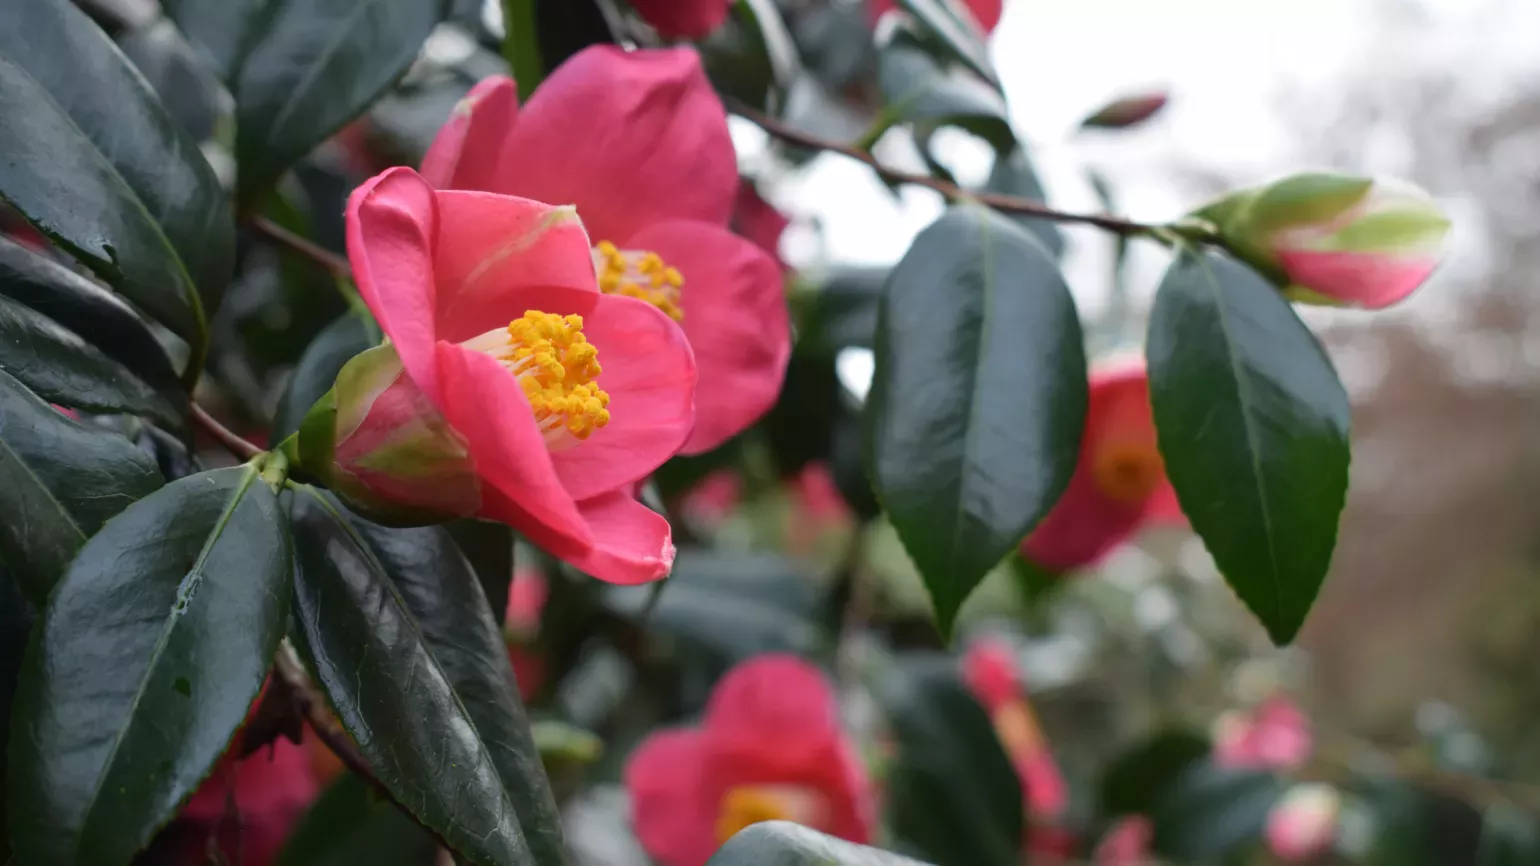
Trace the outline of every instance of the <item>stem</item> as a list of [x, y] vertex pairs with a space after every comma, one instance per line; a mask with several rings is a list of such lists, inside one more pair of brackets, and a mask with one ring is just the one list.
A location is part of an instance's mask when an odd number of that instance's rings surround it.
[[370, 770], [366, 761], [346, 732], [338, 726], [323, 695], [315, 688], [289, 639], [284, 637], [276, 655], [274, 672], [289, 688], [296, 708], [309, 724], [310, 728], [349, 770], [372, 787], [401, 811], [433, 836], [446, 849], [451, 848], [437, 831], [423, 823], [394, 796], [389, 790]]
[[309, 259], [328, 271], [336, 278], [351, 281], [352, 275], [350, 264], [346, 259], [279, 225], [266, 217], [256, 216], [249, 220], [248, 224], [254, 232], [273, 242]]
[[1033, 216], [1057, 222], [1091, 225], [1121, 236], [1138, 236], [1152, 234], [1158, 227], [1104, 214], [1088, 214], [1059, 211], [1034, 200], [983, 191], [966, 190], [950, 182], [889, 167], [861, 148], [829, 140], [795, 129], [764, 113], [733, 101], [730, 111], [757, 125], [772, 136], [800, 147], [836, 153], [866, 164], [885, 180], [927, 187], [951, 199], [968, 198], [1005, 213]]
[[202, 429], [229, 451], [233, 455], [242, 460], [249, 460], [264, 452], [264, 450], [228, 429], [215, 419], [200, 405], [194, 402], [191, 406], [191, 417]]
[[512, 70], [517, 86], [520, 102], [526, 102], [542, 78], [544, 69], [536, 27], [536, 13], [534, 0], [502, 0], [503, 19], [505, 34], [502, 46], [502, 53]]

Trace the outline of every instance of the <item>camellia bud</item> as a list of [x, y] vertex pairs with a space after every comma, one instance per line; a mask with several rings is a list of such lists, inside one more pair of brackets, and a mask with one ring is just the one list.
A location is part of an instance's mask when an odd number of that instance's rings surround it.
[[1127, 128], [1146, 122], [1160, 112], [1168, 103], [1168, 95], [1163, 92], [1158, 91], [1149, 93], [1123, 97], [1109, 103], [1082, 121], [1081, 128], [1120, 129]]
[[1422, 284], [1438, 265], [1450, 221], [1424, 191], [1401, 182], [1328, 174], [1308, 174], [1289, 177], [1262, 188], [1234, 193], [1197, 211], [1194, 216], [1214, 224], [1230, 250], [1277, 281], [1292, 301], [1380, 309], [1401, 300]]
[[394, 525], [426, 525], [475, 514], [481, 505], [481, 485], [463, 440], [404, 372], [395, 348], [387, 343], [357, 355], [340, 370], [332, 390], [316, 402], [303, 421], [298, 435], [300, 467], [326, 484], [354, 510], [379, 522]]

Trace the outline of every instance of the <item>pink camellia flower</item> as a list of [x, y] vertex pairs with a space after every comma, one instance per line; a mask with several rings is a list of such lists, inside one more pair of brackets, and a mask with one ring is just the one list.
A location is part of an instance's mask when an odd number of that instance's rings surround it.
[[1104, 835], [1094, 852], [1093, 861], [1096, 866], [1145, 866], [1154, 862], [1150, 850], [1155, 830], [1149, 819], [1143, 816], [1130, 816], [1121, 819]]
[[1052, 832], [1063, 819], [1069, 806], [1068, 787], [1048, 747], [1027, 697], [1020, 671], [1010, 646], [1001, 640], [985, 638], [971, 643], [962, 660], [964, 682], [990, 715], [1003, 747], [1015, 766], [1023, 786], [1029, 822], [1027, 845], [1029, 850], [1041, 853], [1063, 853], [1063, 834]]
[[1021, 546], [1021, 554], [1038, 565], [1059, 572], [1094, 564], [1149, 522], [1182, 523], [1183, 518], [1158, 451], [1149, 394], [1148, 378], [1142, 360], [1130, 359], [1114, 361], [1091, 371], [1088, 411], [1077, 465], [1066, 492]]
[[594, 241], [601, 291], [649, 301], [682, 325], [699, 365], [695, 426], [681, 451], [689, 455], [711, 450], [749, 426], [773, 406], [790, 356], [790, 331], [780, 271], [771, 255], [726, 229], [738, 195], [739, 178], [724, 109], [706, 79], [696, 52], [684, 49], [627, 52], [611, 46], [593, 46], [575, 54], [542, 83], [527, 106], [519, 107], [514, 82], [504, 76], [485, 79], [472, 90], [437, 136], [423, 162], [423, 175], [439, 189], [482, 190], [560, 205], [573, 204]]
[[836, 702], [830, 685], [817, 669], [796, 657], [772, 654], [756, 657], [735, 667], [714, 687], [700, 728], [667, 730], [651, 734], [630, 757], [623, 776], [632, 801], [632, 823], [644, 849], [662, 866], [701, 866], [724, 841], [752, 823], [787, 819], [857, 843], [868, 843], [875, 825], [875, 802], [864, 767], [840, 727]]
[[726, 21], [733, 0], [629, 0], [632, 6], [644, 20], [666, 38], [698, 39], [707, 36]]
[[780, 255], [780, 244], [781, 238], [791, 221], [780, 211], [761, 197], [753, 183], [743, 180], [740, 185], [732, 219], [733, 228], [741, 235], [754, 243], [771, 255], [784, 270], [786, 266]]
[[1402, 300], [1424, 282], [1438, 266], [1450, 222], [1427, 193], [1406, 183], [1330, 174], [1306, 174], [1287, 178], [1262, 188], [1234, 193], [1199, 210], [1195, 215], [1216, 224], [1223, 240], [1240, 256], [1275, 278], [1293, 301], [1380, 309]]
[[[1004, 0], [965, 0], [958, 6], [971, 14], [975, 22], [985, 34], [992, 33], [1002, 17]], [[874, 23], [886, 12], [898, 8], [896, 0], [868, 0], [869, 16]]]
[[1322, 783], [1303, 783], [1293, 786], [1269, 812], [1264, 832], [1267, 845], [1274, 855], [1285, 862], [1304, 862], [1319, 856], [1330, 848], [1336, 836], [1341, 804], [1340, 793], [1330, 785]]
[[1221, 715], [1214, 723], [1212, 734], [1214, 764], [1225, 768], [1286, 770], [1299, 768], [1307, 761], [1314, 745], [1307, 718], [1299, 708], [1285, 696], [1275, 695], [1245, 714], [1233, 711]]
[[280, 737], [271, 744], [242, 759], [227, 758], [201, 786], [183, 808], [178, 819], [188, 832], [183, 863], [208, 863], [209, 837], [230, 862], [256, 866], [267, 866], [275, 861], [291, 829], [319, 792], [320, 783], [312, 771], [306, 748]]
[[352, 193], [346, 213], [348, 252], [359, 291], [390, 341], [354, 358], [340, 372], [333, 390], [307, 415], [298, 438], [300, 465], [365, 513], [402, 523], [474, 516], [510, 524], [529, 540], [595, 577], [615, 583], [645, 582], [667, 574], [675, 552], [666, 520], [634, 500], [632, 487], [678, 450], [693, 424], [694, 360], [681, 329], [652, 303], [597, 290], [588, 236], [572, 209], [491, 193], [436, 190], [410, 169], [396, 167], [374, 178]]

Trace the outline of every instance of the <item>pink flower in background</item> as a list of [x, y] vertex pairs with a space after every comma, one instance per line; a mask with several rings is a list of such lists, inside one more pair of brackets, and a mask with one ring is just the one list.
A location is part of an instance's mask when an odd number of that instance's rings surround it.
[[266, 866], [274, 862], [291, 829], [319, 792], [320, 782], [314, 774], [306, 748], [281, 737], [244, 759], [225, 758], [182, 809], [178, 820], [187, 826], [189, 842], [185, 854], [187, 864], [206, 862], [207, 839], [214, 835], [218, 847], [232, 863], [239, 862], [249, 866]]
[[699, 368], [695, 425], [681, 451], [690, 455], [711, 450], [751, 425], [774, 404], [790, 356], [790, 332], [780, 269], [771, 255], [726, 228], [738, 198], [739, 178], [724, 109], [706, 78], [697, 53], [688, 49], [626, 51], [610, 46], [587, 47], [559, 67], [521, 109], [512, 79], [497, 76], [478, 83], [441, 129], [423, 161], [423, 175], [439, 189], [482, 190], [560, 205], [573, 204], [594, 241], [601, 291], [646, 300], [677, 320], [687, 335]]
[[1305, 174], [1286, 178], [1263, 188], [1236, 192], [1198, 211], [1196, 215], [1217, 224], [1222, 237], [1239, 255], [1274, 273], [1292, 301], [1381, 309], [1404, 299], [1430, 276], [1440, 262], [1450, 222], [1427, 192], [1403, 182], [1328, 174]]
[[631, 5], [645, 21], [666, 38], [698, 39], [706, 36], [724, 23], [728, 15], [732, 0], [630, 0]]
[[793, 508], [785, 530], [785, 545], [793, 553], [809, 553], [825, 532], [848, 530], [854, 516], [840, 493], [827, 463], [815, 461], [807, 464], [789, 483], [792, 495]]
[[1120, 819], [1103, 837], [1094, 852], [1093, 861], [1096, 866], [1147, 866], [1153, 862], [1150, 850], [1154, 834], [1153, 826], [1148, 818], [1141, 816], [1131, 816]]
[[[958, 5], [973, 16], [974, 21], [985, 34], [992, 33], [1002, 17], [1004, 0], [961, 0]], [[868, 0], [868, 8], [871, 20], [875, 22], [885, 13], [898, 7], [896, 0]]]
[[1048, 747], [1029, 702], [1021, 674], [1010, 645], [998, 639], [981, 639], [970, 645], [962, 660], [964, 682], [989, 714], [1004, 748], [1015, 766], [1025, 792], [1025, 804], [1032, 826], [1028, 831], [1028, 849], [1040, 853], [1064, 853], [1061, 835], [1052, 832], [1053, 826], [1063, 820], [1069, 805], [1068, 787]]
[[1021, 553], [1029, 560], [1050, 570], [1065, 571], [1092, 565], [1127, 540], [1144, 525], [1151, 522], [1180, 523], [1184, 521], [1158, 451], [1149, 394], [1148, 378], [1141, 359], [1108, 364], [1091, 371], [1088, 411], [1077, 465], [1066, 492], [1021, 546]]
[[1335, 788], [1323, 783], [1300, 783], [1291, 788], [1269, 813], [1264, 833], [1269, 849], [1280, 859], [1286, 862], [1303, 862], [1319, 856], [1329, 850], [1335, 840], [1341, 805], [1341, 796]]
[[1248, 713], [1229, 712], [1222, 715], [1215, 721], [1213, 733], [1213, 759], [1216, 765], [1229, 768], [1286, 770], [1301, 767], [1308, 759], [1314, 745], [1308, 720], [1301, 710], [1285, 696], [1277, 695], [1266, 700]]
[[715, 685], [701, 727], [653, 732], [631, 755], [623, 776], [632, 801], [632, 823], [644, 849], [662, 866], [702, 866], [721, 843], [748, 825], [769, 820], [790, 820], [854, 842], [868, 843], [875, 825], [875, 801], [866, 773], [840, 726], [834, 692], [820, 671], [802, 660], [788, 655], [762, 655], [736, 666]]
[[396, 167], [354, 190], [347, 209], [348, 251], [359, 291], [390, 341], [349, 361], [330, 394], [307, 417], [299, 437], [302, 464], [365, 512], [400, 520], [472, 515], [509, 524], [533, 542], [592, 576], [615, 583], [640, 583], [666, 575], [675, 554], [667, 521], [635, 500], [631, 488], [677, 451], [693, 424], [694, 358], [675, 322], [648, 302], [597, 291], [587, 235], [572, 209], [490, 193], [436, 190], [410, 169]]
[[759, 246], [775, 259], [784, 270], [786, 266], [779, 253], [781, 237], [790, 224], [789, 218], [762, 198], [752, 182], [744, 179], [740, 184], [732, 220], [733, 226], [737, 233]]
[[700, 526], [708, 530], [718, 527], [739, 504], [743, 493], [743, 481], [734, 469], [719, 469], [709, 474], [683, 495], [679, 505], [681, 514], [692, 524]]
[[533, 568], [515, 569], [510, 588], [505, 620], [505, 631], [510, 661], [514, 671], [522, 699], [527, 703], [535, 698], [544, 684], [545, 676], [545, 660], [532, 646], [539, 629], [541, 615], [549, 595], [549, 585], [543, 573]]

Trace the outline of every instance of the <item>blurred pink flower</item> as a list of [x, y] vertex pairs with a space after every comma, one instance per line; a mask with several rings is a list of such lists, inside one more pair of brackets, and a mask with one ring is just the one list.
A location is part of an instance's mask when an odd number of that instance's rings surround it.
[[510, 662], [514, 670], [521, 697], [527, 704], [539, 694], [545, 679], [545, 658], [534, 648], [534, 641], [539, 629], [541, 615], [549, 595], [549, 586], [543, 573], [533, 568], [515, 569], [510, 589], [505, 620], [505, 632]]
[[1280, 859], [1286, 862], [1304, 862], [1325, 853], [1331, 846], [1336, 836], [1341, 797], [1335, 787], [1322, 783], [1301, 783], [1291, 788], [1269, 813], [1264, 833], [1269, 849]]
[[207, 841], [211, 835], [230, 861], [252, 866], [266, 866], [274, 862], [291, 829], [318, 794], [321, 782], [314, 773], [306, 747], [281, 738], [243, 759], [225, 758], [179, 813], [179, 820], [191, 830], [184, 862], [189, 866], [206, 862]]
[[[751, 425], [774, 404], [790, 357], [790, 329], [781, 272], [772, 256], [726, 227], [738, 200], [740, 182], [724, 109], [706, 77], [698, 54], [690, 49], [624, 51], [613, 46], [592, 46], [565, 61], [521, 108], [513, 80], [501, 75], [477, 83], [438, 134], [423, 161], [422, 174], [438, 189], [487, 191], [561, 205], [572, 203], [594, 243], [601, 291], [646, 300], [677, 321], [687, 337], [699, 372], [694, 426], [680, 451], [688, 455], [710, 451]], [[695, 4], [672, 0], [681, 9]]]
[[743, 483], [737, 472], [729, 467], [712, 472], [683, 494], [680, 501], [680, 512], [690, 523], [709, 528], [717, 527], [736, 508], [742, 497]]
[[1021, 545], [1021, 553], [1033, 563], [1057, 571], [1066, 571], [1094, 564], [1149, 522], [1183, 523], [1184, 519], [1165, 471], [1158, 448], [1149, 397], [1148, 379], [1142, 359], [1117, 360], [1091, 370], [1088, 410], [1078, 462], [1069, 486], [1051, 511]]
[[644, 849], [662, 866], [702, 866], [721, 843], [748, 825], [769, 820], [790, 820], [854, 842], [868, 843], [875, 825], [875, 796], [854, 748], [841, 729], [834, 692], [820, 671], [793, 655], [766, 655], [748, 660], [728, 672], [712, 691], [701, 727], [656, 731], [643, 741], [627, 762], [624, 777], [632, 802], [632, 823]]
[[727, 19], [732, 0], [630, 0], [632, 7], [661, 35], [667, 38], [699, 39], [711, 33]]
[[[1004, 0], [961, 0], [959, 5], [969, 13], [985, 34], [992, 33], [1002, 17]], [[870, 18], [874, 22], [888, 11], [898, 8], [896, 0], [868, 0], [868, 7]]]
[[853, 514], [838, 489], [828, 464], [821, 462], [810, 462], [789, 482], [793, 498], [793, 508], [786, 530], [785, 542], [788, 550], [797, 553], [805, 553], [811, 550], [823, 533], [847, 529], [853, 519]]
[[1020, 671], [1009, 644], [999, 639], [985, 638], [973, 642], [964, 654], [962, 662], [964, 682], [990, 715], [1003, 747], [1015, 766], [1024, 790], [1026, 809], [1032, 825], [1028, 830], [1028, 849], [1040, 853], [1063, 853], [1061, 835], [1053, 832], [1053, 825], [1062, 821], [1069, 806], [1068, 787], [1051, 753], [1029, 702]]
[[1147, 817], [1140, 816], [1130, 816], [1121, 819], [1104, 835], [1094, 852], [1093, 861], [1096, 866], [1144, 866], [1153, 862], [1150, 851], [1154, 833], [1153, 826]]
[[744, 180], [740, 183], [732, 220], [734, 229], [741, 235], [759, 246], [775, 259], [784, 270], [786, 266], [780, 255], [780, 240], [790, 221], [784, 214], [763, 199], [752, 182]]
[[1301, 710], [1287, 696], [1275, 695], [1247, 713], [1232, 711], [1221, 715], [1213, 725], [1213, 759], [1216, 765], [1227, 768], [1288, 770], [1300, 767], [1308, 760], [1313, 744], [1308, 720]]

